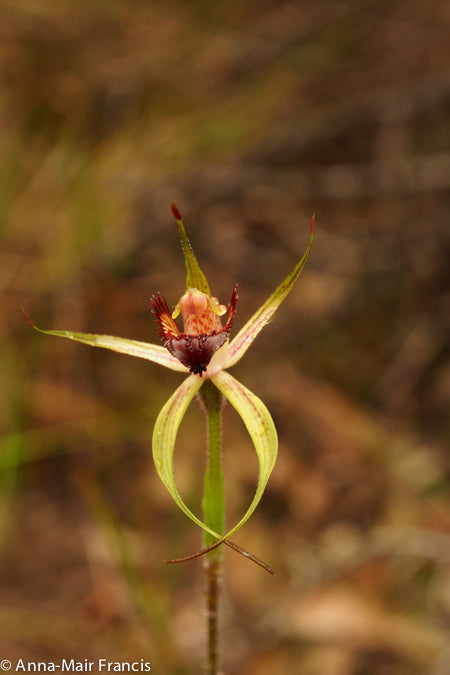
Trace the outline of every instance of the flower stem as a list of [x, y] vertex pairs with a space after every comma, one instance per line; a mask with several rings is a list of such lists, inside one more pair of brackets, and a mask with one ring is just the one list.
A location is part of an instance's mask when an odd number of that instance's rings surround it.
[[[223, 401], [223, 396], [210, 380], [206, 380], [200, 390], [199, 395], [206, 413], [208, 445], [207, 463], [204, 481], [204, 490], [202, 504], [204, 522], [219, 534], [223, 534], [225, 514], [223, 475], [221, 452], [221, 424]], [[204, 561], [207, 626], [207, 666], [206, 671], [208, 675], [217, 675], [219, 671], [218, 642], [219, 632], [219, 603], [221, 580], [221, 571], [223, 555], [223, 547], [219, 546], [206, 555]], [[211, 545], [215, 540], [209, 533], [204, 532], [204, 547]]]

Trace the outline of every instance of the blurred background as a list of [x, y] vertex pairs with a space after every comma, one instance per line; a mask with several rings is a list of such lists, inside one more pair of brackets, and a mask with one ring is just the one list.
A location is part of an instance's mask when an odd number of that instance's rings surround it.
[[[205, 647], [201, 560], [167, 567], [162, 560], [194, 553], [201, 545], [200, 531], [180, 513], [156, 476], [151, 457], [151, 433], [157, 413], [183, 377], [151, 363], [37, 334], [22, 320], [21, 304], [39, 326], [108, 334], [157, 342], [149, 298], [160, 290], [173, 305], [185, 289], [184, 265], [170, 203], [176, 200], [214, 294], [227, 304], [236, 281], [240, 287], [235, 333], [292, 268], [307, 246], [311, 214], [316, 213], [316, 236], [310, 259], [294, 291], [232, 374], [266, 401], [281, 438], [279, 458], [260, 507], [235, 540], [276, 569], [275, 578], [227, 549], [223, 617], [224, 672], [228, 675], [448, 675], [450, 671], [450, 431], [449, 268], [450, 246], [450, 5], [442, 0], [295, 1], [115, 0], [3, 0], [0, 6], [0, 227], [1, 348], [0, 381], [0, 657], [12, 660], [98, 659], [151, 661], [154, 674], [188, 675], [200, 672]], [[252, 446], [239, 418], [226, 408], [224, 446], [229, 523], [235, 523], [254, 495], [257, 467]], [[182, 426], [176, 453], [177, 480], [187, 503], [199, 510], [206, 438], [200, 409], [194, 403]]]

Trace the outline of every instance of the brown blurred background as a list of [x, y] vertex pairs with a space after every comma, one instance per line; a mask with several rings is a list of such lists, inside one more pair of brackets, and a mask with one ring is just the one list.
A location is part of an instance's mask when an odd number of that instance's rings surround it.
[[[38, 325], [157, 341], [148, 298], [159, 290], [174, 304], [184, 289], [184, 266], [170, 205], [176, 199], [213, 292], [226, 303], [236, 282], [240, 283], [236, 331], [296, 263], [308, 243], [310, 216], [317, 214], [314, 249], [297, 287], [233, 373], [267, 403], [279, 429], [280, 455], [262, 504], [235, 540], [278, 570], [274, 578], [230, 550], [226, 554], [223, 648], [226, 675], [446, 675], [450, 674], [449, 295], [450, 218], [450, 5], [443, 0], [341, 2], [334, 0], [216, 2], [120, 0], [3, 0], [0, 6], [0, 197], [1, 377], [0, 518], [0, 658], [40, 660], [79, 659], [150, 660], [154, 674], [199, 674], [203, 657], [202, 562], [166, 567], [162, 560], [198, 551], [201, 534], [177, 509], [156, 476], [150, 455], [154, 417], [183, 377], [146, 362], [36, 334], [22, 321], [22, 303]], [[241, 421], [227, 409], [224, 443], [229, 522], [235, 522], [252, 497], [258, 467]], [[190, 506], [199, 509], [205, 437], [201, 413], [194, 404], [181, 428], [176, 457], [179, 486]]]

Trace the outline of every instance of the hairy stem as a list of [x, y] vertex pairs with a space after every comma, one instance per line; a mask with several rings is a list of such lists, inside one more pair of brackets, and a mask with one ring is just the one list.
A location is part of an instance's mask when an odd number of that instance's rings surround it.
[[[223, 534], [225, 513], [223, 475], [221, 452], [221, 424], [223, 401], [223, 397], [220, 391], [212, 384], [210, 380], [206, 380], [199, 393], [206, 413], [207, 422], [208, 442], [207, 464], [204, 481], [204, 490], [202, 504], [204, 522], [219, 534]], [[219, 639], [219, 604], [221, 580], [221, 571], [223, 555], [223, 547], [219, 546], [206, 555], [204, 561], [207, 626], [207, 666], [206, 671], [208, 675], [217, 675], [219, 671], [218, 643]], [[213, 544], [215, 540], [209, 533], [204, 532], [204, 547]]]

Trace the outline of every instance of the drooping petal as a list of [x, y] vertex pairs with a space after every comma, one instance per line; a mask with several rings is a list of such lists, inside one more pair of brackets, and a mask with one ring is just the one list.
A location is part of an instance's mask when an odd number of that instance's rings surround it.
[[272, 320], [273, 316], [280, 305], [292, 289], [304, 266], [308, 257], [313, 241], [313, 234], [314, 216], [311, 220], [311, 231], [310, 242], [305, 253], [292, 271], [254, 315], [250, 319], [233, 339], [229, 346], [228, 357], [225, 364], [225, 368], [233, 366], [243, 355], [266, 324]]
[[261, 400], [228, 373], [222, 371], [213, 377], [212, 381], [231, 403], [243, 420], [255, 446], [259, 465], [259, 473], [256, 493], [247, 511], [238, 523], [222, 537], [199, 519], [184, 502], [180, 495], [176, 484], [174, 472], [174, 447], [179, 426], [190, 403], [204, 381], [193, 375], [189, 376], [178, 388], [161, 410], [156, 421], [153, 434], [153, 455], [156, 469], [160, 478], [178, 506], [192, 521], [218, 539], [225, 539], [230, 537], [249, 519], [262, 497], [266, 485], [276, 460], [278, 445], [276, 430], [269, 412]]
[[252, 439], [257, 455], [259, 467], [259, 473], [256, 493], [247, 511], [241, 519], [225, 536], [227, 538], [233, 535], [251, 516], [262, 497], [266, 485], [276, 460], [278, 448], [278, 439], [274, 423], [270, 414], [264, 403], [260, 399], [226, 371], [222, 371], [210, 379], [234, 407], [242, 419]]
[[90, 334], [60, 330], [43, 330], [34, 325], [24, 310], [23, 311], [25, 318], [30, 325], [36, 330], [45, 334], [65, 338], [91, 346], [103, 348], [155, 362], [172, 370], [185, 373], [189, 371], [180, 361], [173, 356], [162, 346], [144, 342], [105, 335]]
[[204, 381], [194, 375], [189, 375], [165, 404], [159, 414], [154, 427], [152, 444], [154, 461], [157, 473], [178, 506], [192, 521], [219, 540], [220, 535], [210, 528], [192, 513], [181, 497], [176, 484], [174, 470], [174, 451], [176, 438], [179, 426], [190, 403], [202, 385]]

